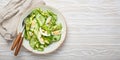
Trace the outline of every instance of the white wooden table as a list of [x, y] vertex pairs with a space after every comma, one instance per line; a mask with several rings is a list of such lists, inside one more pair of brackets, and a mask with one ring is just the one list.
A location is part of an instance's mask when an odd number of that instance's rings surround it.
[[[67, 60], [65, 59], [72, 60], [120, 60], [120, 0], [44, 0], [46, 3], [48, 5], [58, 9], [65, 17], [66, 19], [68, 29], [67, 32], [67, 37], [63, 45], [56, 51], [50, 54], [42, 55], [38, 55], [34, 54], [23, 48], [22, 49], [20, 53], [17, 57], [13, 56], [13, 52], [11, 52], [9, 48], [10, 48], [11, 43], [6, 42], [1, 36], [0, 39], [0, 60], [17, 60], [15, 59], [22, 60], [27, 60], [25, 59], [34, 60]], [[0, 0], [0, 8], [1, 8], [6, 4], [7, 4], [9, 0]]]

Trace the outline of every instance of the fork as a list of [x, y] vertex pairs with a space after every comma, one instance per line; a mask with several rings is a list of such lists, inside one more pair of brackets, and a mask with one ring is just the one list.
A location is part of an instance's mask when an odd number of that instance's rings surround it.
[[23, 27], [13, 42], [12, 47], [11, 45], [11, 50], [14, 50], [15, 49], [14, 55], [17, 56], [21, 48], [23, 40], [23, 34], [22, 34], [25, 27], [24, 24], [24, 20], [22, 24]]

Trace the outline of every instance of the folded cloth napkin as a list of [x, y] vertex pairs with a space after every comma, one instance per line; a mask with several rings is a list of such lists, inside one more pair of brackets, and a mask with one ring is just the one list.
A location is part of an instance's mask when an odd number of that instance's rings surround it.
[[7, 40], [13, 40], [16, 36], [16, 31], [18, 23], [22, 14], [30, 8], [32, 8], [36, 6], [37, 5], [45, 5], [44, 1], [42, 0], [11, 0], [8, 4], [1, 9], [0, 10], [0, 32], [1, 36]]

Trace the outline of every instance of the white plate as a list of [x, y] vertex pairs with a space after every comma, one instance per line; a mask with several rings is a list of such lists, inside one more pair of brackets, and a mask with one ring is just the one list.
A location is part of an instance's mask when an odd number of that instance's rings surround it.
[[43, 5], [39, 6], [29, 9], [26, 13], [25, 11], [21, 18], [18, 26], [17, 33], [19, 33], [21, 31], [22, 27], [22, 23], [25, 17], [26, 17], [31, 13], [34, 8], [41, 8], [43, 10], [50, 10], [56, 14], [57, 14], [58, 18], [58, 21], [62, 23], [62, 28], [63, 26], [62, 31], [61, 39], [57, 42], [55, 42], [44, 49], [44, 51], [39, 51], [32, 49], [32, 46], [31, 48], [28, 41], [24, 39], [23, 42], [23, 44], [22, 44], [25, 48], [34, 53], [39, 54], [44, 54], [49, 53], [55, 51], [59, 46], [60, 48], [60, 46], [63, 42], [65, 40], [66, 34], [66, 25], [65, 20], [62, 14], [56, 9], [49, 6]]

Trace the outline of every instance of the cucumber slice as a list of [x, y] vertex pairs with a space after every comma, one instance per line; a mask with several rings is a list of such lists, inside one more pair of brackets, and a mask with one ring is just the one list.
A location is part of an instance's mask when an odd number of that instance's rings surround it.
[[54, 37], [53, 35], [53, 40], [51, 40], [55, 42], [60, 40], [61, 36], [62, 35], [55, 35]]

